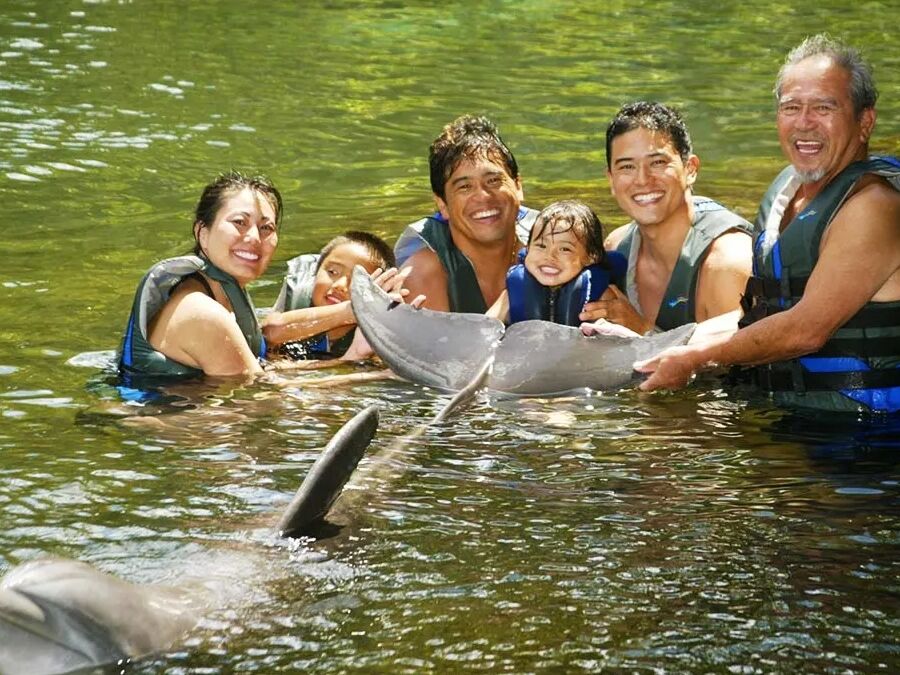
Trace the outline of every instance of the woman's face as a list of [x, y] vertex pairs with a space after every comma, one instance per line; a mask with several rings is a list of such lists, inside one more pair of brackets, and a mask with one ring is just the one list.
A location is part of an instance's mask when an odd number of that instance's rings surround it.
[[211, 224], [204, 224], [197, 233], [201, 249], [212, 263], [235, 278], [241, 286], [260, 277], [266, 269], [277, 246], [278, 238], [275, 210], [265, 196], [247, 187], [226, 197]]

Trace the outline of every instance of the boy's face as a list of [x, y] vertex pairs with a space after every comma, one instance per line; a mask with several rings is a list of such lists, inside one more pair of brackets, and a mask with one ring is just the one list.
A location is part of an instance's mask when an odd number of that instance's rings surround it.
[[350, 300], [350, 285], [352, 272], [356, 264], [362, 265], [371, 274], [379, 265], [371, 260], [368, 250], [363, 245], [356, 243], [345, 243], [334, 248], [322, 262], [316, 275], [312, 295], [312, 306], [316, 307], [344, 302]]
[[554, 231], [554, 225], [550, 223], [529, 245], [524, 263], [527, 270], [544, 286], [554, 287], [562, 285], [572, 280], [587, 266], [594, 262], [588, 254], [584, 245], [571, 227], [567, 224]]

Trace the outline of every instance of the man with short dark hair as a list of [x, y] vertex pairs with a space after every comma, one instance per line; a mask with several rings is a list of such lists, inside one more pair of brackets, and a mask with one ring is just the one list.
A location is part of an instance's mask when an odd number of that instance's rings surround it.
[[791, 165], [775, 180], [763, 200], [756, 223], [757, 240], [754, 249], [754, 278], [749, 286], [743, 327], [701, 344], [666, 351], [636, 367], [653, 375], [640, 386], [646, 390], [683, 387], [695, 371], [717, 364], [749, 366], [760, 388], [773, 394], [776, 404], [837, 411], [891, 413], [900, 412], [900, 162], [895, 158], [869, 156], [868, 143], [876, 122], [876, 93], [870, 69], [856, 50], [824, 35], [816, 35], [790, 52], [778, 75], [775, 90], [778, 132], [782, 148]]
[[431, 183], [438, 212], [409, 226], [400, 237], [395, 247], [398, 265], [412, 267], [404, 283], [411, 296], [425, 295], [424, 307], [442, 311], [484, 313], [496, 300], [505, 288], [506, 275], [526, 237], [536, 212], [521, 206], [523, 194], [516, 160], [501, 138], [495, 125], [486, 118], [465, 115], [447, 125], [430, 147], [429, 156]]
[[732, 312], [735, 324], [738, 318], [741, 294], [751, 270], [750, 223], [709, 198], [692, 196], [701, 161], [692, 151], [691, 139], [683, 120], [676, 111], [660, 103], [639, 101], [621, 107], [606, 132], [607, 177], [618, 204], [634, 221], [608, 235], [605, 246], [626, 256], [629, 260], [625, 294], [612, 286], [601, 300], [587, 304], [581, 318], [585, 321], [604, 319], [643, 334], [656, 329], [665, 330]]

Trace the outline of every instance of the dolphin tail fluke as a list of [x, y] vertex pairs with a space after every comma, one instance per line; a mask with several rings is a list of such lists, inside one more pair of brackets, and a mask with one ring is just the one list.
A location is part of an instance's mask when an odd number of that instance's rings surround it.
[[314, 463], [278, 523], [277, 528], [282, 537], [295, 537], [310, 533], [325, 517], [360, 461], [377, 430], [379, 416], [377, 406], [370, 406], [359, 413], [341, 427]]

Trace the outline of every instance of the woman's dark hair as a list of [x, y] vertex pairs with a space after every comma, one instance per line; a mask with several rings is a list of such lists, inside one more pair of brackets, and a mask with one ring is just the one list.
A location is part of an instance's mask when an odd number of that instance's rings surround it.
[[584, 244], [588, 255], [592, 258], [594, 263], [605, 263], [605, 250], [603, 244], [603, 236], [602, 223], [591, 208], [582, 202], [574, 200], [562, 200], [550, 204], [541, 211], [536, 218], [530, 233], [528, 244], [542, 237], [546, 231], [551, 236], [565, 231], [572, 230], [577, 238]]
[[194, 254], [201, 255], [201, 251], [198, 238], [199, 228], [209, 226], [214, 222], [217, 214], [227, 197], [246, 188], [248, 188], [264, 197], [272, 207], [275, 213], [276, 226], [280, 225], [283, 208], [282, 198], [278, 190], [267, 178], [260, 176], [246, 176], [236, 171], [230, 171], [219, 176], [212, 182], [205, 187], [196, 206], [193, 227], [195, 241]]
[[316, 273], [328, 255], [337, 247], [346, 244], [358, 244], [364, 247], [367, 251], [371, 260], [375, 262], [383, 271], [396, 266], [396, 262], [393, 250], [389, 244], [379, 237], [371, 233], [360, 231], [347, 231], [330, 240], [321, 250], [316, 268]]

